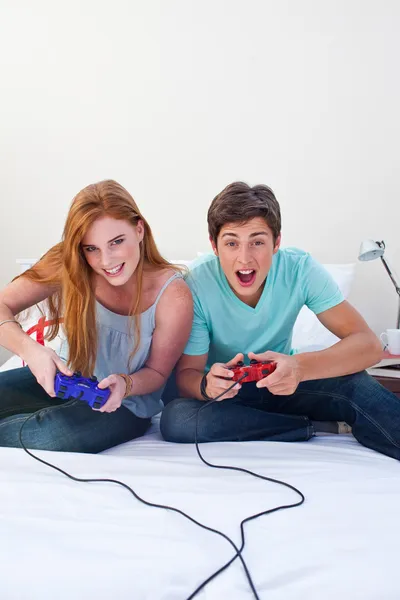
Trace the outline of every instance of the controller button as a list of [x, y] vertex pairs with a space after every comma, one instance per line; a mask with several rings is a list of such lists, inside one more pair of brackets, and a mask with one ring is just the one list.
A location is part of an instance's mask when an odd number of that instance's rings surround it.
[[101, 402], [96, 400], [95, 400], [93, 404], [93, 408], [101, 408]]
[[60, 389], [64, 391], [68, 390], [67, 389], [67, 386], [65, 385], [60, 385]]
[[57, 395], [58, 398], [64, 399], [65, 397], [65, 392], [61, 391], [59, 391]]
[[257, 364], [259, 362], [255, 359], [251, 359], [250, 362], [251, 365]]
[[74, 371], [74, 376], [77, 377], [81, 377], [82, 375], [80, 371], [76, 371], [75, 373]]
[[90, 381], [93, 382], [97, 382], [97, 378], [96, 376], [92, 376], [91, 378], [90, 376]]
[[243, 361], [239, 361], [236, 365], [236, 367], [242, 367], [244, 366], [244, 362]]

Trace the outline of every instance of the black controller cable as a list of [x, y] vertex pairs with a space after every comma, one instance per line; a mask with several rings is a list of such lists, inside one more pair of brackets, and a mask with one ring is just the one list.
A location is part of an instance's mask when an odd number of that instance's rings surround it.
[[[210, 467], [219, 469], [232, 470], [245, 473], [257, 478], [284, 486], [295, 492], [301, 498], [296, 502], [278, 506], [250, 516], [241, 521], [240, 525], [241, 535], [241, 544], [239, 549], [229, 536], [218, 530], [201, 523], [180, 509], [166, 505], [153, 503], [142, 498], [127, 484], [118, 480], [107, 478], [82, 478], [74, 476], [57, 466], [33, 454], [24, 444], [22, 438], [23, 427], [44, 409], [40, 409], [31, 414], [23, 421], [19, 433], [19, 441], [24, 451], [35, 460], [57, 471], [76, 482], [93, 483], [101, 482], [117, 484], [128, 490], [134, 497], [146, 506], [169, 510], [181, 515], [196, 525], [225, 539], [235, 550], [233, 557], [204, 581], [185, 600], [192, 600], [204, 587], [225, 570], [238, 558], [242, 564], [250, 587], [256, 600], [260, 600], [246, 563], [242, 555], [245, 545], [244, 525], [248, 522], [265, 515], [286, 509], [297, 507], [304, 503], [305, 497], [302, 492], [292, 485], [280, 480], [258, 474], [244, 468], [213, 464], [204, 459], [200, 451], [197, 438], [199, 413], [216, 402], [247, 375], [243, 375], [240, 379], [234, 382], [229, 388], [199, 408], [196, 417], [195, 442], [197, 454], [203, 463]], [[68, 403], [72, 405], [80, 401], [72, 398]]]

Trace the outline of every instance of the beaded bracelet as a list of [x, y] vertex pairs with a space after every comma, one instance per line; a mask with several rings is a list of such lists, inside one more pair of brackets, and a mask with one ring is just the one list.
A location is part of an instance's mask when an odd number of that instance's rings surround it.
[[125, 398], [131, 395], [133, 384], [131, 377], [129, 375], [122, 373], [117, 374], [124, 379], [126, 386], [124, 397]]

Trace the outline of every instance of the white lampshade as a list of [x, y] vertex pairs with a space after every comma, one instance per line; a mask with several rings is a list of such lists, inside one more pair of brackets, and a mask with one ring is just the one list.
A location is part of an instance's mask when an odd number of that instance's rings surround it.
[[369, 261], [378, 258], [382, 257], [384, 254], [384, 246], [381, 247], [378, 243], [372, 240], [366, 240], [361, 243], [358, 259], [361, 261]]

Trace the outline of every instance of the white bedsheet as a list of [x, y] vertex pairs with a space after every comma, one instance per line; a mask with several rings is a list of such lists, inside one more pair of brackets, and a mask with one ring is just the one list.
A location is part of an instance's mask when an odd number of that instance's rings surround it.
[[[76, 483], [32, 459], [20, 449], [0, 448], [1, 495], [0, 594], [1, 600], [129, 600], [180, 600], [186, 598], [206, 578], [232, 556], [233, 551], [226, 541], [197, 527], [176, 514], [142, 505], [123, 488], [103, 483]], [[303, 506], [263, 517], [246, 526], [247, 540], [244, 555], [262, 600], [398, 600], [400, 596], [400, 463], [362, 447], [350, 436], [330, 436], [299, 444], [259, 442], [209, 444], [201, 446], [203, 453], [210, 461], [245, 467], [266, 475], [284, 480], [300, 488], [307, 497]], [[178, 507], [204, 523], [222, 530], [239, 543], [239, 522], [246, 516], [280, 504], [296, 501], [298, 497], [290, 490], [237, 473], [211, 469], [200, 462], [194, 446], [164, 443], [155, 426], [145, 437], [98, 455], [40, 452], [36, 454], [81, 477], [111, 477], [127, 482], [145, 499]], [[197, 596], [203, 600], [248, 599], [252, 598], [241, 564], [237, 561]]]

